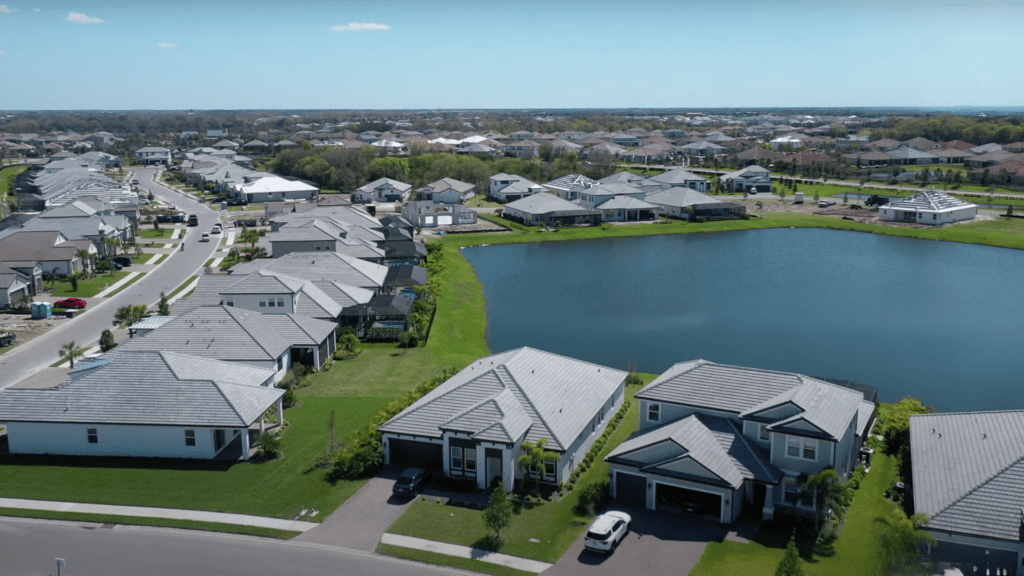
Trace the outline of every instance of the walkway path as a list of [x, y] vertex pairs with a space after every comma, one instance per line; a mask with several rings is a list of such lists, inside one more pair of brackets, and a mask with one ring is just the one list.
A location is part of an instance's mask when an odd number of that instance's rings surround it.
[[381, 543], [410, 548], [452, 556], [472, 559], [538, 574], [550, 568], [553, 564], [488, 551], [480, 549], [389, 533], [385, 533], [381, 539]]
[[317, 523], [249, 515], [216, 512], [149, 507], [76, 503], [68, 502], [32, 500], [9, 498], [0, 498], [0, 508], [10, 508], [95, 514], [183, 520], [251, 526], [289, 531], [305, 532], [317, 526]]

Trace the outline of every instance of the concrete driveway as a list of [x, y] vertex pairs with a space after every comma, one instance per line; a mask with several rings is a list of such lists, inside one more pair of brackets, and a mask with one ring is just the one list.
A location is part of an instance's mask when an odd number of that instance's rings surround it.
[[635, 506], [616, 505], [612, 509], [626, 511], [633, 519], [631, 531], [611, 555], [603, 555], [584, 550], [585, 531], [577, 540], [565, 555], [550, 569], [545, 572], [545, 576], [581, 576], [639, 574], [688, 574], [699, 560], [708, 542], [725, 538], [727, 531], [715, 523], [682, 515], [651, 511]]
[[375, 551], [381, 537], [388, 527], [400, 517], [414, 499], [400, 499], [392, 496], [392, 487], [401, 470], [386, 470], [370, 480], [363, 487], [317, 527], [309, 530], [293, 540], [327, 545], [371, 552]]

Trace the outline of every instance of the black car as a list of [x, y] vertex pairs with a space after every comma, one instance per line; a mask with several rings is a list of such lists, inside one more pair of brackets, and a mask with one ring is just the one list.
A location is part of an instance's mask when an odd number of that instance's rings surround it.
[[198, 219], [196, 215], [189, 215], [188, 218], [187, 222], [187, 226], [198, 226]]
[[431, 474], [429, 470], [418, 468], [411, 468], [405, 470], [394, 484], [393, 489], [393, 494], [399, 496], [414, 497], [429, 479]]
[[129, 267], [133, 265], [133, 258], [129, 256], [121, 255], [123, 256], [116, 256], [110, 259], [114, 262], [124, 267]]

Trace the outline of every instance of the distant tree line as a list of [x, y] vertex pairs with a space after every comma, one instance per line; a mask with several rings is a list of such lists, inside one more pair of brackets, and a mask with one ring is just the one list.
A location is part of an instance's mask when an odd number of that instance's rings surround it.
[[1024, 141], [1024, 119], [1012, 116], [998, 117], [985, 117], [944, 115], [936, 117], [917, 117], [897, 120], [892, 128], [871, 129], [871, 138], [890, 138], [903, 141], [917, 137], [922, 137], [938, 142], [961, 140], [979, 145], [993, 142], [1003, 144]]

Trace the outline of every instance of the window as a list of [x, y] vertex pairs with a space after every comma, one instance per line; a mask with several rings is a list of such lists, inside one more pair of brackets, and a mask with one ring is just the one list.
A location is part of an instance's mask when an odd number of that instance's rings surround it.
[[185, 446], [196, 446], [196, 437], [195, 430], [189, 429], [184, 430], [185, 436]]
[[282, 296], [278, 296], [277, 299], [277, 306], [283, 308], [285, 304], [284, 305], [284, 300]]
[[452, 473], [462, 472], [463, 466], [463, 450], [461, 447], [453, 446], [450, 449], [451, 452], [450, 457], [450, 466]]
[[98, 444], [98, 430], [95, 428], [88, 428], [87, 431], [87, 437], [88, 443], [93, 444]]
[[769, 433], [767, 424], [759, 424], [759, 439], [765, 441], [769, 440]]
[[787, 454], [789, 457], [810, 460], [816, 460], [817, 444], [817, 440], [793, 436], [787, 437]]
[[232, 298], [230, 298], [225, 301], [225, 305], [231, 307], [235, 306]]
[[277, 361], [277, 370], [279, 371], [283, 369], [283, 358], [278, 358]]
[[549, 460], [544, 462], [544, 472], [546, 477], [554, 478], [555, 474], [555, 465], [556, 465], [555, 461]]
[[275, 307], [275, 302], [272, 296], [268, 298], [267, 306], [270, 307]]
[[650, 403], [648, 406], [647, 420], [654, 422], [660, 422], [660, 404]]
[[471, 448], [464, 449], [464, 466], [466, 473], [472, 475], [476, 470], [476, 450]]
[[790, 505], [806, 508], [814, 508], [814, 497], [813, 493], [805, 492], [800, 484], [795, 481], [787, 481], [784, 485], [784, 502]]
[[259, 302], [259, 307], [266, 307], [266, 301], [265, 297], [260, 297]]

